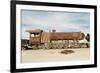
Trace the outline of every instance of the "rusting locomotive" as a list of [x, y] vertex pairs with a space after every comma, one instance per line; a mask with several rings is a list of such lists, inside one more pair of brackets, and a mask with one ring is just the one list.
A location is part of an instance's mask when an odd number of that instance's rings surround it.
[[28, 41], [28, 44], [26, 44], [31, 46], [31, 48], [61, 48], [76, 47], [80, 47], [79, 43], [78, 42], [79, 40], [83, 40], [85, 37], [84, 33], [80, 32], [44, 32], [43, 30], [37, 29], [35, 30], [28, 30], [25, 32], [29, 32], [30, 35], [28, 36], [30, 37]]

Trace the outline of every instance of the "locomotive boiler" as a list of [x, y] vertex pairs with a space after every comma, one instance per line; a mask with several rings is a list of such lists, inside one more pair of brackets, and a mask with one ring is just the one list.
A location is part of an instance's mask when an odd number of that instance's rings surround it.
[[84, 39], [85, 36], [84, 33], [80, 32], [44, 32], [41, 30], [28, 30], [26, 31], [30, 33], [30, 41], [29, 39], [30, 44], [42, 43], [55, 41], [62, 40], [80, 40]]

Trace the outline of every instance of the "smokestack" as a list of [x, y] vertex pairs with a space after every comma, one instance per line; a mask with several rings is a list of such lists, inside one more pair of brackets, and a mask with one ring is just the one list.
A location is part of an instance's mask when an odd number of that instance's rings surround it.
[[54, 30], [53, 28], [52, 32], [56, 32], [55, 28]]

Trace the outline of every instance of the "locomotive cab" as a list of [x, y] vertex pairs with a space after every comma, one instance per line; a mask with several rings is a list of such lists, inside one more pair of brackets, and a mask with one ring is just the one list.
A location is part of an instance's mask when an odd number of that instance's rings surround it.
[[41, 42], [41, 35], [43, 31], [39, 29], [35, 29], [37, 30], [27, 30], [27, 33], [28, 31], [30, 35], [29, 36], [29, 40], [30, 38], [29, 43], [31, 45], [40, 44]]

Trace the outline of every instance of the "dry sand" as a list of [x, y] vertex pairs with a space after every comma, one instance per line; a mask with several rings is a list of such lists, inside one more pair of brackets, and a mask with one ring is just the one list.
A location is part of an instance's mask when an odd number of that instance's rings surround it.
[[74, 51], [74, 53], [66, 54], [62, 54], [61, 51], [64, 50], [68, 50], [66, 49], [46, 49], [32, 50], [23, 50], [22, 53], [22, 63], [26, 63], [39, 62], [44, 62], [59, 61], [68, 61], [83, 60], [89, 60], [90, 54], [90, 48], [80, 48], [76, 49], [77, 48], [73, 49], [69, 49]]

